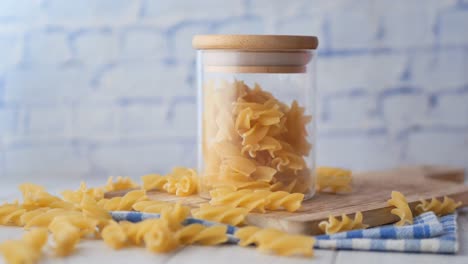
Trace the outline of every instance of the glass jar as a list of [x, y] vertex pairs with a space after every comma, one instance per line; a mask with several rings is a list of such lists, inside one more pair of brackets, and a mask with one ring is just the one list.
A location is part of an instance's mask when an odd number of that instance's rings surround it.
[[306, 199], [312, 197], [315, 191], [315, 79], [315, 50], [318, 45], [318, 38], [311, 36], [239, 35], [198, 35], [193, 38], [193, 45], [197, 52], [198, 124], [198, 170], [200, 177], [200, 196], [209, 198], [209, 191], [214, 188], [227, 187], [235, 189], [265, 189], [304, 193]]

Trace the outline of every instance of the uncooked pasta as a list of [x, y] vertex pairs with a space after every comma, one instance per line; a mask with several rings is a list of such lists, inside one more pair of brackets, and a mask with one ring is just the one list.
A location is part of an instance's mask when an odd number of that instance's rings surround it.
[[261, 189], [266, 189], [266, 185], [275, 186], [275, 190], [308, 194], [313, 186], [312, 167], [306, 160], [310, 153], [312, 146], [309, 141], [306, 127], [311, 120], [311, 116], [306, 114], [304, 109], [295, 101], [288, 105], [280, 101], [270, 93], [264, 90], [257, 83], [253, 88], [241, 81], [225, 82], [218, 83], [207, 82], [205, 88], [205, 108], [203, 114], [203, 151], [204, 169], [201, 173], [201, 185], [205, 192], [212, 189], [222, 187], [231, 187], [237, 190], [260, 183]]

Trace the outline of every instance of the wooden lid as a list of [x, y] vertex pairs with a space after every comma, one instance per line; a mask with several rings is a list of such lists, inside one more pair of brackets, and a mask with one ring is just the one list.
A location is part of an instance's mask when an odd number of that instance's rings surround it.
[[316, 49], [318, 45], [318, 38], [314, 36], [302, 36], [280, 35], [195, 35], [192, 41], [192, 44], [195, 49], [217, 49], [248, 50], [263, 50], [268, 51], [291, 50], [305, 50]]

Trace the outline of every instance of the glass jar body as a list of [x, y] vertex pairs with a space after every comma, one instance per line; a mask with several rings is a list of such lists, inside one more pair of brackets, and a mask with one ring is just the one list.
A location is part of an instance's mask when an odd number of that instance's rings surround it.
[[275, 191], [299, 192], [305, 194], [305, 198], [311, 198], [315, 191], [315, 60], [314, 50], [283, 52], [216, 50], [197, 50], [198, 125], [198, 172], [200, 176], [200, 196], [209, 198], [209, 191], [215, 188], [226, 187], [236, 189], [268, 189]]

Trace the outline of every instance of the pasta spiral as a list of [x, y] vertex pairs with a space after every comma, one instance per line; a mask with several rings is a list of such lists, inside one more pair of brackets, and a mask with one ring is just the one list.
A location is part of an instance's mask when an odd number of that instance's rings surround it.
[[104, 196], [104, 191], [100, 188], [87, 188], [86, 184], [83, 182], [81, 182], [79, 189], [75, 191], [71, 190], [66, 190], [61, 193], [64, 200], [71, 203], [78, 204], [80, 203], [85, 195], [90, 195], [93, 199], [97, 200], [101, 200]]
[[42, 249], [46, 243], [48, 234], [47, 229], [41, 228], [32, 230], [24, 234], [21, 240], [9, 240], [4, 242], [0, 244], [0, 252], [4, 257], [7, 263], [14, 263], [31, 264], [35, 263], [39, 261], [42, 255]]
[[114, 176], [110, 176], [112, 177], [109, 177], [107, 182], [105, 186], [104, 185], [104, 190], [108, 192], [112, 191], [125, 190], [134, 188], [138, 187], [138, 185], [128, 177], [126, 177], [118, 176], [114, 182]]
[[406, 200], [406, 199], [402, 193], [397, 191], [392, 191], [390, 200], [388, 200], [388, 204], [397, 208], [391, 209], [391, 213], [398, 216], [401, 219], [394, 225], [401, 226], [407, 224], [405, 223], [412, 224], [413, 222], [413, 215]]
[[24, 228], [27, 229], [33, 227], [47, 227], [56, 217], [66, 215], [77, 217], [82, 216], [81, 212], [73, 211], [69, 211], [64, 209], [58, 208], [43, 210], [40, 208], [35, 210], [29, 214], [26, 215], [21, 219], [24, 223]]
[[223, 225], [218, 225], [207, 227], [200, 224], [192, 224], [182, 228], [176, 232], [176, 237], [180, 242], [180, 243], [188, 245], [197, 243], [203, 245], [213, 245], [220, 244], [226, 242], [228, 238], [226, 234], [227, 227]]
[[20, 226], [22, 225], [21, 221], [21, 217], [26, 211], [25, 209], [21, 208], [22, 207], [17, 204], [19, 203], [14, 203], [10, 204], [6, 203], [0, 206], [0, 225], [9, 225]]
[[196, 172], [192, 169], [181, 167], [175, 167], [169, 175], [165, 176], [167, 179], [165, 184], [163, 185], [163, 189], [169, 193], [174, 194], [178, 196], [187, 196], [193, 194], [197, 192], [198, 186], [197, 176]]
[[306, 114], [305, 108], [300, 106], [297, 101], [293, 101], [290, 106], [280, 101], [271, 93], [264, 90], [257, 84], [251, 87], [242, 81], [226, 82], [208, 81], [204, 87], [204, 104], [202, 141], [205, 170], [200, 184], [208, 190], [225, 187], [233, 187], [237, 190], [247, 189], [256, 182], [265, 183], [260, 187], [267, 190], [269, 184], [280, 182], [285, 186], [295, 179], [298, 184], [294, 192], [308, 193], [312, 185], [311, 180], [311, 172], [306, 163], [306, 158], [310, 153], [311, 145], [308, 141], [307, 127], [312, 117]]
[[452, 199], [446, 196], [444, 196], [444, 198], [443, 202], [442, 202], [435, 198], [432, 198], [430, 202], [427, 201], [422, 199], [420, 200], [420, 204], [416, 205], [415, 209], [419, 214], [424, 212], [433, 211], [436, 215], [441, 216], [442, 216], [455, 212], [456, 208], [458, 208], [463, 203], [459, 202], [456, 202]]
[[142, 188], [145, 190], [163, 190], [164, 185], [167, 183], [167, 178], [166, 176], [162, 176], [158, 174], [149, 174], [141, 177], [143, 183]]
[[80, 206], [82, 210], [82, 214], [87, 217], [97, 220], [98, 225], [101, 229], [102, 228], [109, 223], [109, 222], [112, 218], [110, 214], [104, 209], [98, 206], [97, 202], [91, 197], [87, 195], [85, 195], [82, 200], [80, 204]]
[[167, 225], [161, 222], [156, 222], [158, 223], [152, 225], [148, 232], [144, 236], [144, 240], [146, 248], [149, 251], [159, 253], [163, 253], [170, 252], [174, 250], [179, 246], [179, 242], [176, 238], [174, 234]]
[[181, 227], [182, 223], [190, 213], [190, 208], [187, 207], [182, 205], [181, 203], [176, 203], [173, 208], [164, 208], [161, 213], [161, 219], [166, 222], [171, 230], [176, 230]]
[[246, 208], [249, 212], [254, 210], [260, 212], [265, 212], [266, 199], [262, 194], [248, 189], [236, 191], [232, 191], [232, 189], [224, 188], [221, 188], [210, 191], [211, 198], [210, 203], [212, 205], [223, 205], [227, 206], [236, 207]]
[[233, 235], [239, 239], [239, 245], [243, 246], [247, 246], [251, 244], [255, 244], [260, 252], [272, 252], [279, 255], [287, 256], [294, 255], [313, 256], [313, 246], [315, 242], [314, 238], [308, 236], [296, 235], [290, 235], [279, 230], [271, 228], [262, 229], [254, 226], [250, 226], [241, 228]]
[[283, 191], [253, 190], [246, 189], [244, 190], [234, 191], [228, 188], [222, 188], [211, 191], [210, 193], [212, 197], [210, 204], [215, 205], [227, 205], [233, 207], [240, 207], [248, 209], [248, 211], [256, 210], [260, 212], [265, 212], [265, 209], [272, 210], [276, 210], [283, 208], [291, 212], [298, 210], [301, 206], [304, 194], [300, 193], [290, 193]]
[[146, 219], [146, 220], [136, 223], [127, 222], [123, 221], [119, 223], [112, 221], [103, 229], [102, 234], [105, 243], [114, 249], [118, 249], [130, 245], [140, 245], [145, 244], [147, 249], [150, 251], [163, 253], [164, 252], [168, 252], [178, 247], [178, 243], [172, 231], [168, 228], [167, 224], [168, 223], [161, 219]]
[[257, 190], [256, 193], [262, 194], [262, 196], [266, 197], [266, 203], [265, 208], [268, 210], [277, 210], [283, 208], [290, 212], [297, 211], [301, 206], [304, 197], [304, 193], [290, 193], [283, 191], [275, 191], [275, 192], [264, 190]]
[[167, 202], [161, 201], [147, 200], [149, 201], [143, 201], [137, 202], [131, 207], [136, 211], [150, 213], [160, 213], [165, 209], [171, 209], [174, 207], [174, 203]]
[[116, 197], [109, 199], [103, 199], [101, 200], [96, 204], [106, 210], [112, 211], [115, 210], [131, 210], [133, 205], [134, 204], [139, 201], [147, 200], [146, 192], [143, 190], [134, 190], [129, 192], [122, 197]]
[[70, 210], [77, 210], [72, 203], [66, 202], [61, 199], [46, 192], [44, 188], [41, 186], [29, 183], [26, 183], [19, 186], [19, 188], [23, 195], [23, 201], [22, 208], [27, 210], [31, 210], [43, 207], [60, 208]]
[[80, 234], [80, 229], [71, 223], [70, 219], [66, 218], [60, 218], [58, 217], [53, 219], [48, 228], [51, 233], [55, 243], [55, 252], [57, 256], [65, 256], [69, 255], [74, 251], [77, 244], [80, 240], [81, 235]]
[[191, 211], [193, 217], [206, 220], [218, 222], [235, 226], [237, 226], [243, 223], [248, 213], [248, 210], [244, 208], [235, 208], [228, 206], [213, 206], [209, 204], [201, 204], [200, 207]]
[[114, 221], [110, 221], [108, 225], [104, 227], [101, 233], [101, 236], [105, 243], [114, 249], [119, 249], [127, 245], [128, 240], [128, 236], [123, 227]]
[[321, 192], [325, 191], [329, 191], [334, 193], [339, 192], [347, 192], [351, 191], [352, 172], [351, 171], [339, 168], [327, 167], [318, 167], [316, 171], [316, 190]]
[[93, 234], [96, 232], [96, 228], [98, 225], [99, 221], [96, 219], [86, 217], [82, 215], [78, 215], [72, 214], [71, 215], [65, 214], [66, 215], [56, 216], [52, 222], [57, 221], [63, 221], [68, 223], [74, 226], [79, 229], [81, 238], [82, 237]]
[[324, 233], [329, 234], [334, 234], [340, 232], [358, 229], [364, 229], [368, 227], [369, 226], [362, 223], [363, 219], [362, 213], [358, 211], [355, 215], [354, 220], [348, 217], [347, 215], [343, 214], [341, 217], [341, 221], [337, 218], [334, 217], [330, 215], [328, 221], [323, 221], [319, 223], [319, 227]]

